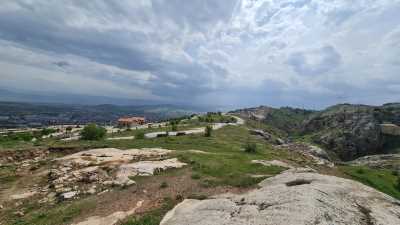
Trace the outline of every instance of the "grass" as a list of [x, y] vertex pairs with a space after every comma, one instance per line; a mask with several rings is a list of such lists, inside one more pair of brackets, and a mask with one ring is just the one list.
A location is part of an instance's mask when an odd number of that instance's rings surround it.
[[118, 225], [159, 225], [164, 215], [178, 203], [177, 200], [173, 200], [169, 198], [165, 198], [163, 204], [160, 208], [151, 211], [143, 215], [139, 216], [134, 216], [130, 218], [129, 218], [124, 222], [123, 222]]
[[[74, 218], [81, 214], [82, 210], [87, 210], [95, 206], [93, 201], [87, 200], [80, 200], [82, 201], [69, 202], [61, 203], [56, 205], [43, 207], [38, 205], [35, 203], [24, 203], [24, 211], [25, 215], [22, 217], [18, 217], [14, 216], [7, 221], [7, 224], [14, 225], [28, 225], [32, 224], [49, 225], [56, 225], [69, 224], [72, 220]], [[13, 215], [11, 212], [9, 215]]]
[[343, 166], [338, 168], [344, 173], [350, 176], [351, 178], [364, 184], [372, 187], [378, 190], [394, 197], [400, 200], [400, 190], [397, 186], [397, 182], [398, 176], [394, 175], [393, 170], [381, 169], [374, 169], [362, 166]]
[[[80, 140], [67, 143], [61, 142], [56, 143], [56, 145], [65, 146], [78, 146], [82, 148], [113, 147], [122, 149], [137, 148], [159, 147], [169, 149], [177, 150], [176, 157], [189, 164], [197, 175], [202, 177], [205, 185], [229, 185], [242, 187], [251, 186], [258, 182], [261, 179], [251, 178], [250, 174], [268, 174], [273, 175], [282, 171], [282, 168], [273, 166], [269, 167], [253, 164], [252, 165], [251, 160], [258, 159], [269, 159], [282, 158], [286, 159], [291, 157], [295, 158], [302, 157], [294, 153], [290, 153], [283, 150], [275, 151], [268, 143], [249, 134], [249, 131], [243, 126], [228, 126], [214, 131], [212, 137], [205, 137], [201, 134], [176, 137], [166, 137], [150, 139], [123, 140], [109, 141], [84, 141]], [[244, 152], [243, 143], [248, 142], [256, 143], [257, 148], [257, 152], [253, 154], [248, 154]], [[186, 151], [193, 149], [211, 153], [207, 154], [195, 153]]]
[[12, 182], [16, 181], [17, 177], [16, 172], [16, 167], [13, 165], [3, 165], [1, 166], [0, 167], [0, 188], [5, 188], [11, 184]]

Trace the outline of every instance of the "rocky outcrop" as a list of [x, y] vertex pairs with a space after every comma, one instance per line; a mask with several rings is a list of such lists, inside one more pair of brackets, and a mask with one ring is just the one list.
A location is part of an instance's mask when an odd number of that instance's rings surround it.
[[276, 147], [279, 149], [286, 149], [290, 151], [295, 151], [307, 156], [313, 159], [316, 165], [324, 165], [329, 167], [333, 167], [334, 165], [327, 152], [321, 148], [317, 146], [308, 144], [306, 143], [287, 143], [289, 144], [284, 144]]
[[400, 154], [385, 154], [381, 155], [374, 155], [361, 157], [355, 160], [345, 163], [349, 165], [362, 166], [367, 166], [372, 168], [383, 169], [395, 169], [400, 171]]
[[265, 180], [259, 184], [260, 188], [246, 194], [218, 196], [212, 199], [202, 200], [188, 199], [178, 205], [163, 218], [161, 225], [240, 225], [244, 224], [261, 225], [288, 225], [331, 224], [340, 225], [351, 224], [370, 225], [374, 224], [389, 225], [395, 225], [400, 224], [400, 201], [357, 182], [341, 178], [314, 173], [306, 170], [299, 170], [293, 169], [274, 177]]
[[390, 131], [396, 132], [396, 130], [391, 128], [396, 127], [396, 123], [400, 122], [398, 118], [400, 115], [400, 106], [394, 104], [390, 104], [378, 107], [378, 106], [357, 105], [344, 104], [334, 106], [315, 114], [305, 121], [302, 129], [302, 133], [311, 137], [313, 141], [334, 152], [341, 159], [346, 161], [355, 159], [362, 156], [374, 154], [381, 154], [386, 152], [386, 146], [390, 144], [393, 140], [385, 137], [386, 133], [381, 131], [388, 131], [389, 127], [382, 127], [381, 123], [389, 123], [391, 127]]
[[381, 127], [381, 131], [383, 134], [395, 136], [400, 136], [400, 126], [398, 126], [394, 124], [381, 124], [380, 127]]
[[274, 108], [266, 106], [260, 106], [258, 107], [241, 109], [230, 112], [230, 114], [236, 115], [248, 120], [253, 120], [262, 122], [267, 124], [273, 128], [279, 129], [283, 133], [289, 134], [296, 131], [300, 129], [303, 121], [310, 115], [314, 112], [314, 111], [288, 107]]
[[113, 148], [106, 148], [104, 149], [94, 149], [80, 152], [62, 157], [55, 160], [55, 163], [49, 173], [48, 177], [51, 190], [58, 196], [60, 200], [66, 200], [75, 198], [82, 194], [95, 194], [106, 190], [112, 186], [127, 186], [135, 184], [134, 177], [139, 176], [149, 176], [162, 171], [173, 168], [181, 168], [187, 164], [180, 162], [175, 158], [167, 159], [167, 157], [173, 150], [155, 148], [122, 150]]

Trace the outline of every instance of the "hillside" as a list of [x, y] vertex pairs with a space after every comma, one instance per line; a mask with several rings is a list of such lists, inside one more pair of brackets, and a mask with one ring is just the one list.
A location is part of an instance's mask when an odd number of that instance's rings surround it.
[[383, 134], [381, 131], [381, 124], [388, 123], [395, 125], [400, 125], [400, 104], [391, 103], [380, 106], [373, 106], [344, 104], [336, 105], [320, 111], [312, 111], [289, 108], [282, 108], [276, 109], [264, 106], [233, 111], [232, 113], [247, 119], [260, 122], [282, 132], [275, 132], [275, 134], [283, 134], [283, 138], [296, 139], [300, 139], [307, 142], [311, 142], [322, 146], [331, 152], [336, 157], [343, 160], [350, 160], [364, 155], [385, 153], [395, 151], [399, 146], [399, 138], [392, 135]]

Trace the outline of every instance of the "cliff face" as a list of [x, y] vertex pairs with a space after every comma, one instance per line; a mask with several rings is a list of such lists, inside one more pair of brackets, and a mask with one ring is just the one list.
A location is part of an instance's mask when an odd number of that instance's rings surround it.
[[333, 106], [321, 111], [312, 111], [288, 108], [275, 109], [268, 107], [261, 107], [234, 111], [239, 115], [248, 119], [257, 120], [281, 130], [285, 132], [290, 136], [302, 137], [305, 139], [320, 145], [333, 153], [340, 159], [345, 161], [354, 159], [358, 157], [373, 154], [380, 154], [385, 153], [391, 149], [388, 148], [397, 148], [396, 143], [400, 143], [400, 138], [397, 134], [400, 130], [398, 126], [400, 125], [400, 104], [388, 104], [381, 106], [355, 105], [346, 104], [342, 104]]

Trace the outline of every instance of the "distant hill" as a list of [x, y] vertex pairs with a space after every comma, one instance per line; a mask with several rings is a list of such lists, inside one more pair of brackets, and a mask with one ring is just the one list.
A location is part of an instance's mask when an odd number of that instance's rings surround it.
[[158, 121], [205, 111], [204, 109], [187, 106], [167, 105], [158, 105], [126, 106], [106, 104], [98, 105], [89, 105], [42, 103], [1, 102], [0, 103], [0, 127], [40, 126], [51, 124], [83, 124], [91, 122], [102, 123], [114, 123], [119, 117], [126, 116], [143, 116], [150, 121]]

